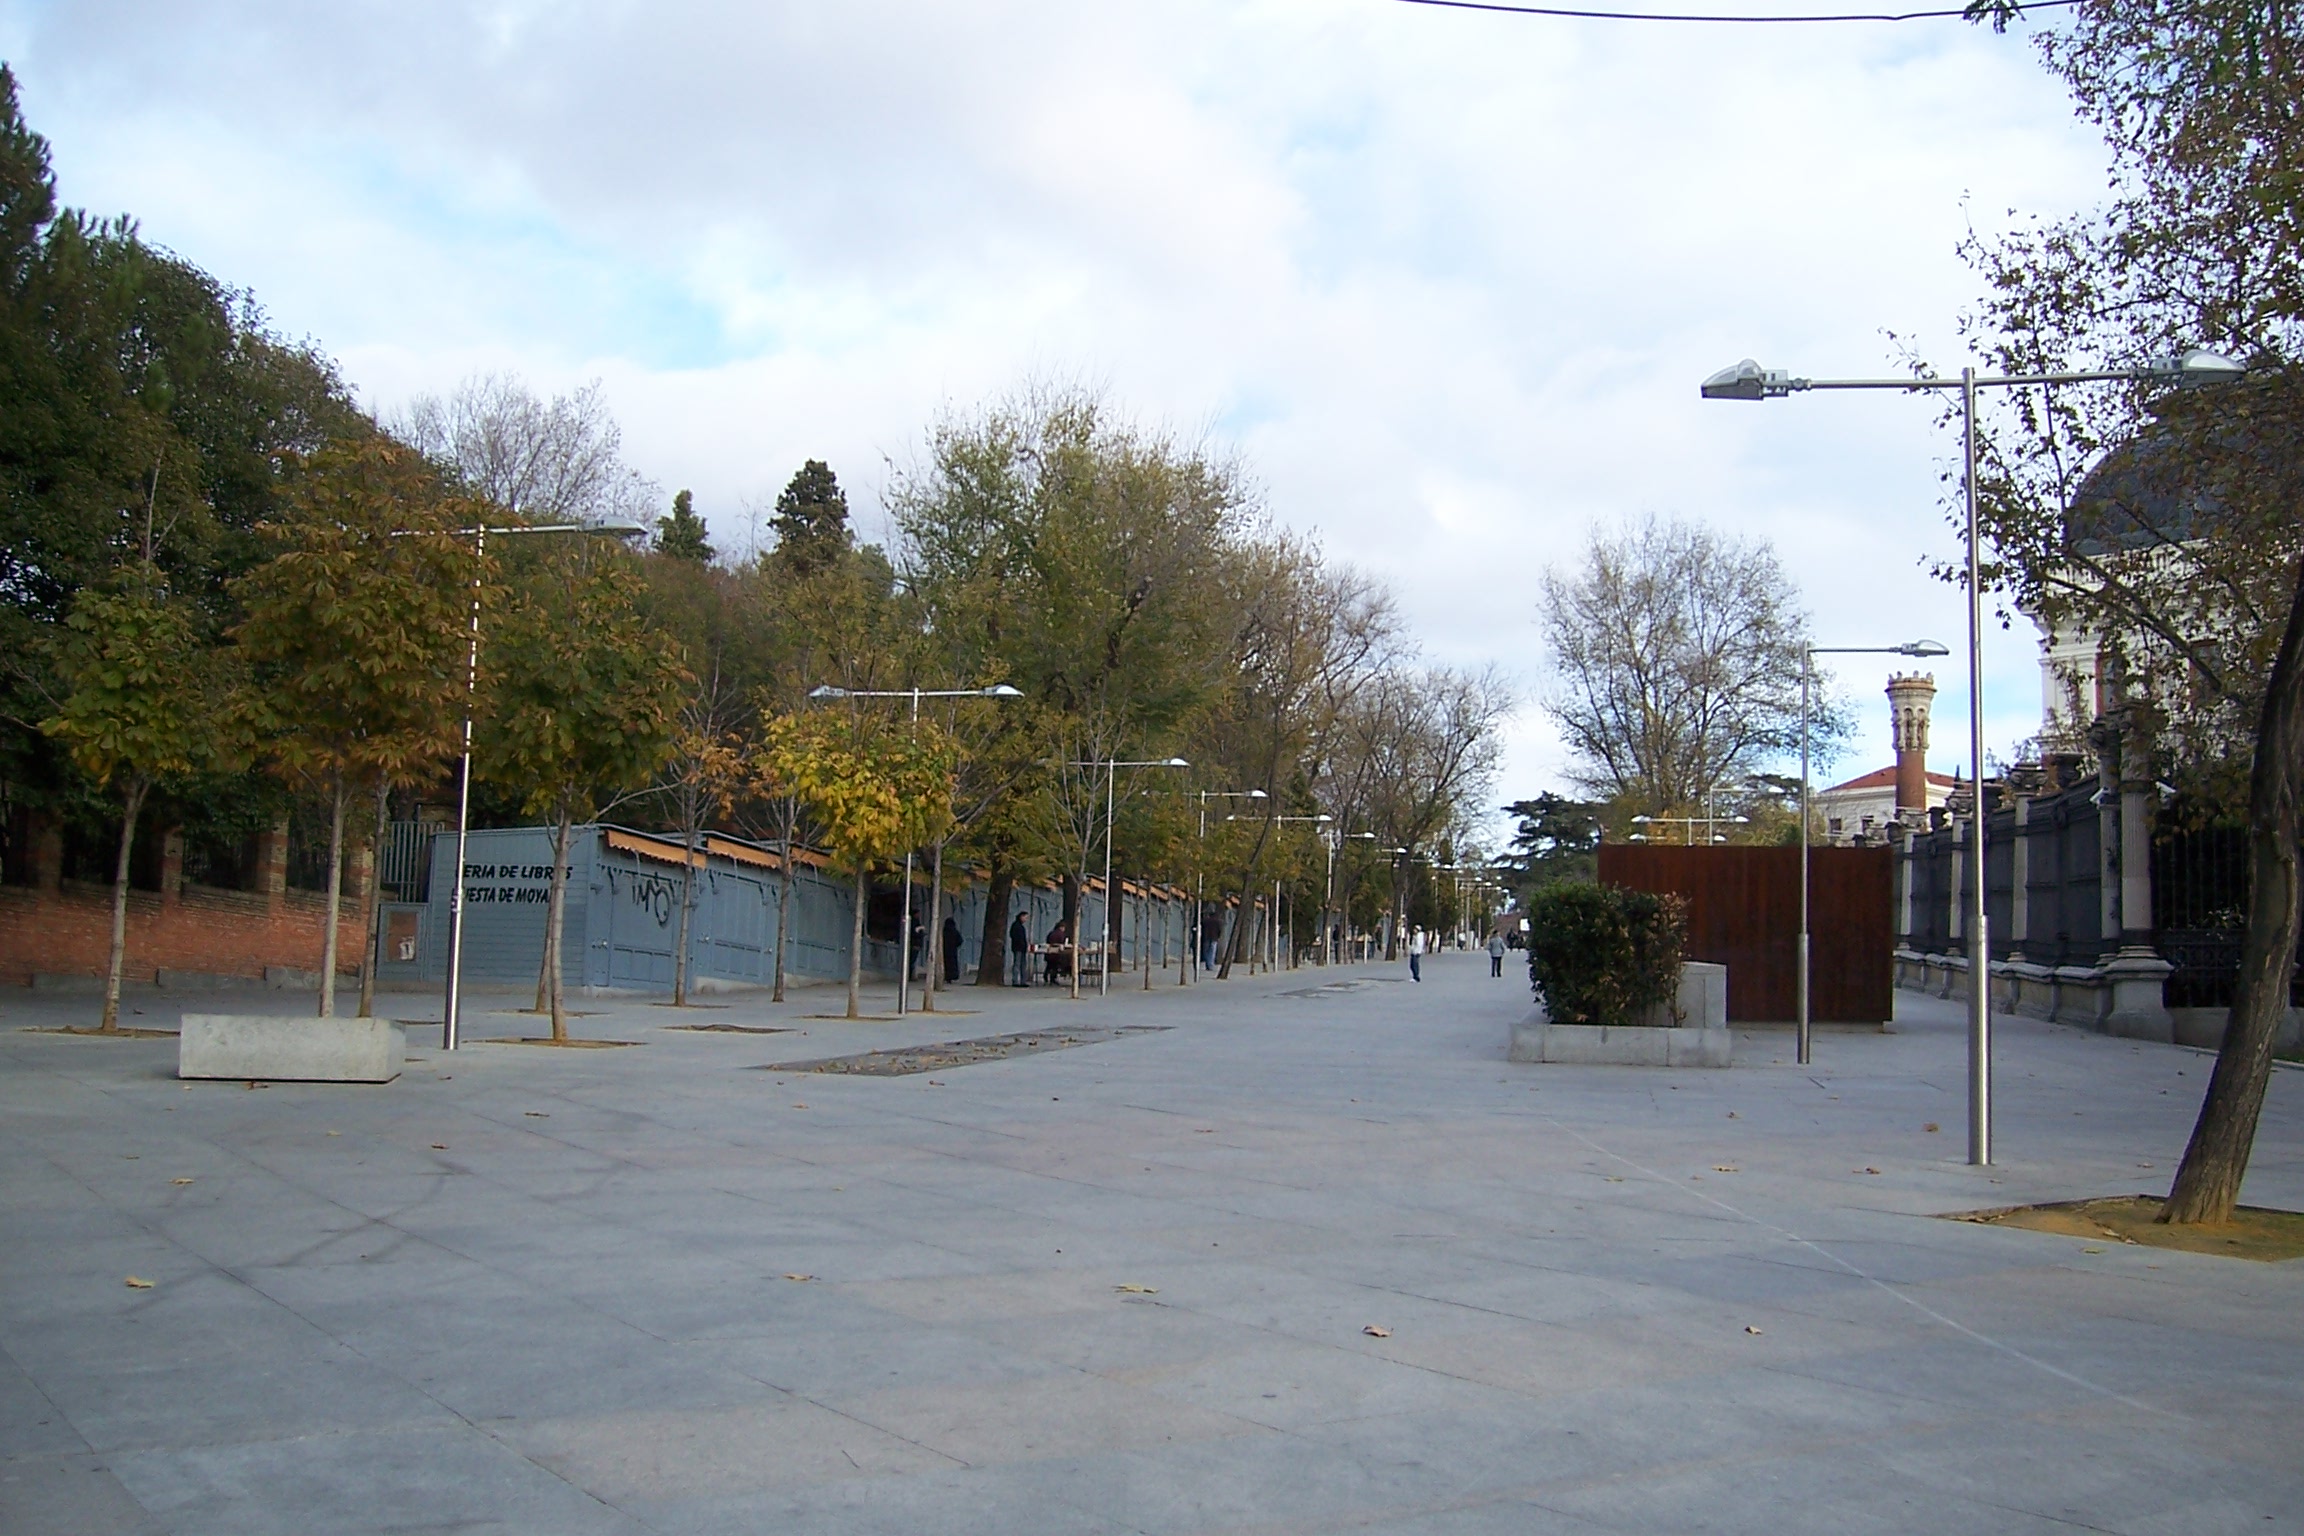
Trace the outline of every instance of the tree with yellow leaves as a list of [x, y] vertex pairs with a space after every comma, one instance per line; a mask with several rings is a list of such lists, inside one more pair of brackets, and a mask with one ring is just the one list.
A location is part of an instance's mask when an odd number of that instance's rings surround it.
[[871, 868], [944, 836], [951, 829], [955, 751], [949, 736], [932, 722], [897, 724], [851, 710], [823, 710], [775, 717], [766, 726], [762, 755], [773, 778], [804, 806], [822, 831], [833, 866], [852, 875], [854, 900], [845, 1016], [860, 1018], [861, 961]]

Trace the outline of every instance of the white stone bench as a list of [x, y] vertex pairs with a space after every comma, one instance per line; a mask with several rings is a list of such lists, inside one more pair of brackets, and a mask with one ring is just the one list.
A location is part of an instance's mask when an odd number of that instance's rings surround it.
[[390, 1020], [370, 1018], [326, 1018], [187, 1013], [183, 1016], [179, 1041], [179, 1078], [196, 1079], [383, 1083], [398, 1077], [402, 1069], [405, 1048], [402, 1027]]

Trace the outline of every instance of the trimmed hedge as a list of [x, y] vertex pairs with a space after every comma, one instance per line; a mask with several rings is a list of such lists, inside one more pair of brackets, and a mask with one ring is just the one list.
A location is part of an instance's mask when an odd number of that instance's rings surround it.
[[1656, 1004], [1670, 1006], [1676, 997], [1687, 927], [1686, 902], [1678, 896], [1581, 883], [1560, 883], [1534, 892], [1527, 907], [1532, 986], [1553, 1023], [1620, 1026], [1647, 1023]]

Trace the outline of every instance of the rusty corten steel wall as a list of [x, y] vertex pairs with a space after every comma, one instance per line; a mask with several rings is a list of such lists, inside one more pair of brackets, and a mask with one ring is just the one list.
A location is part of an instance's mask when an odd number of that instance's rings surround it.
[[[1688, 959], [1723, 964], [1728, 968], [1728, 1016], [1731, 1022], [1783, 1022], [1796, 1014], [1796, 965], [1799, 901], [1799, 850], [1795, 847], [1696, 847], [1608, 844], [1599, 849], [1598, 878], [1605, 884], [1684, 896], [1689, 902]], [[1882, 1023], [1893, 1017], [1893, 854], [1889, 848], [1811, 848], [1811, 1018], [1817, 1022]]]

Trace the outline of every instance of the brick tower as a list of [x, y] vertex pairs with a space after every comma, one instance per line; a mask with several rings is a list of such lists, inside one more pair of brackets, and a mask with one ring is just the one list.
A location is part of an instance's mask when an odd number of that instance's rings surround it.
[[1909, 676], [1892, 675], [1885, 689], [1891, 704], [1892, 737], [1896, 758], [1896, 809], [1900, 819], [1908, 812], [1915, 817], [1924, 817], [1927, 809], [1927, 781], [1925, 764], [1932, 702], [1936, 689], [1932, 674], [1916, 674]]

